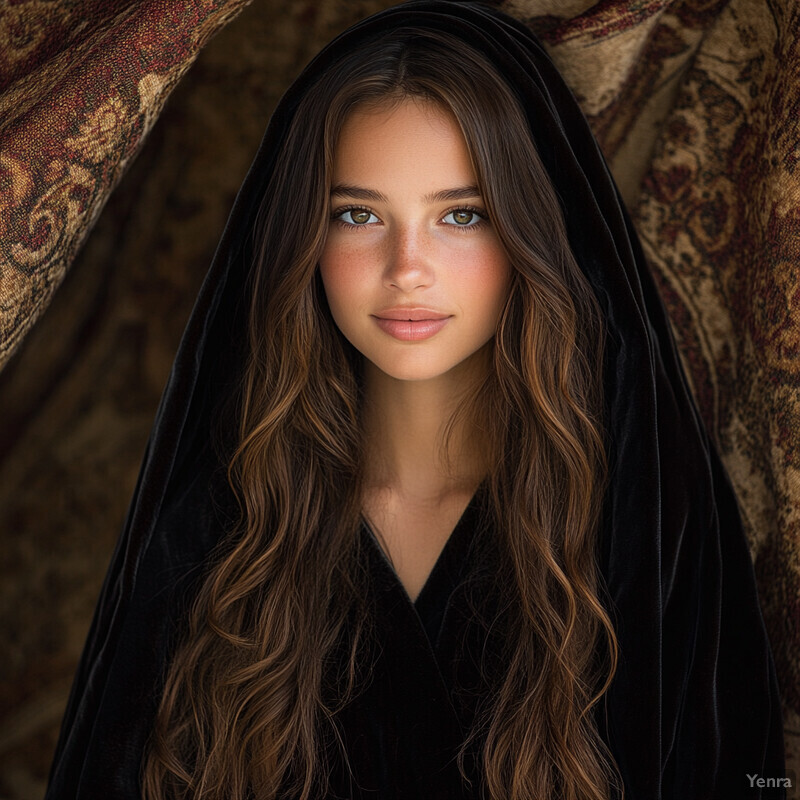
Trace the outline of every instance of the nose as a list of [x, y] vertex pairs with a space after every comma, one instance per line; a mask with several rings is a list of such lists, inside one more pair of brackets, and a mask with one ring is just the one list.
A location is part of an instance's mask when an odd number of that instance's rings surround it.
[[434, 281], [431, 242], [427, 241], [423, 229], [413, 225], [404, 225], [396, 228], [388, 238], [384, 274], [384, 283], [389, 288], [406, 293], [430, 286]]

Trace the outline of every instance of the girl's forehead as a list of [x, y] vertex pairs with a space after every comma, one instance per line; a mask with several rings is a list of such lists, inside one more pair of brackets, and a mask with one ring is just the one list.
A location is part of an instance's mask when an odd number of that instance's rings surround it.
[[359, 102], [351, 109], [344, 119], [339, 138], [345, 133], [363, 127], [373, 128], [394, 125], [411, 117], [428, 120], [431, 126], [436, 128], [444, 119], [457, 126], [456, 116], [443, 103], [435, 99], [412, 94], [402, 95], [393, 94]]
[[436, 103], [415, 98], [384, 105], [370, 105], [353, 111], [346, 119], [338, 137], [334, 151], [334, 172], [365, 173], [400, 165], [405, 161], [408, 168], [414, 168], [420, 161], [429, 162], [439, 159], [453, 165], [458, 165], [460, 171], [472, 172], [467, 145], [455, 117]]

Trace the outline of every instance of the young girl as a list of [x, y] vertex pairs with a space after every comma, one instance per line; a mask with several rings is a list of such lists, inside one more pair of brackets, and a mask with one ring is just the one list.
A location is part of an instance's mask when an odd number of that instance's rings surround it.
[[781, 797], [746, 776], [782, 779], [780, 715], [773, 670], [734, 498], [689, 396], [664, 316], [630, 222], [578, 106], [532, 35], [513, 19], [471, 2], [407, 3], [364, 21], [331, 43], [304, 72], [280, 104], [240, 194], [186, 331], [160, 407], [124, 533], [108, 577], [66, 715], [49, 798], [441, 798], [544, 799]]

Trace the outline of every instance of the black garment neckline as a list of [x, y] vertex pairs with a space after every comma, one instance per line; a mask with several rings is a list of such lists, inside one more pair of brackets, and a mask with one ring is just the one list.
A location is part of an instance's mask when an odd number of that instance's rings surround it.
[[451, 595], [461, 581], [467, 568], [467, 556], [478, 526], [478, 513], [485, 482], [482, 482], [473, 494], [449, 535], [415, 600], [412, 600], [367, 519], [362, 516], [363, 526], [373, 547], [378, 551], [392, 581], [415, 611], [420, 620], [432, 647], [435, 651]]

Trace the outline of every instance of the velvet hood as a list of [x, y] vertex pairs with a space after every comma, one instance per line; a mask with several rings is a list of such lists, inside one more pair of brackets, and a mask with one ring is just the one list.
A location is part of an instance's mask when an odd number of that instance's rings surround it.
[[[224, 472], [208, 440], [220, 404], [236, 381], [246, 336], [246, 278], [252, 263], [250, 231], [283, 138], [304, 91], [336, 58], [367, 38], [408, 23], [449, 31], [488, 56], [516, 94], [528, 117], [531, 135], [562, 203], [572, 249], [598, 299], [608, 330], [603, 368], [610, 466], [600, 545], [600, 564], [621, 649], [619, 668], [605, 702], [606, 736], [624, 781], [627, 800], [783, 798], [782, 789], [753, 787], [746, 775], [783, 776], [781, 713], [773, 665], [758, 605], [753, 570], [732, 490], [701, 422], [679, 362], [667, 319], [636, 235], [605, 161], [575, 99], [534, 35], [522, 23], [479, 3], [425, 0], [403, 4], [364, 20], [336, 39], [313, 60], [280, 101], [238, 196], [188, 323], [158, 409], [127, 518], [107, 576], [63, 722], [47, 798], [139, 798], [139, 765], [157, 708], [164, 670], [181, 621], [178, 609], [230, 516]], [[430, 787], [424, 797], [445, 797], [447, 789]], [[391, 796], [412, 797], [397, 788]]]

